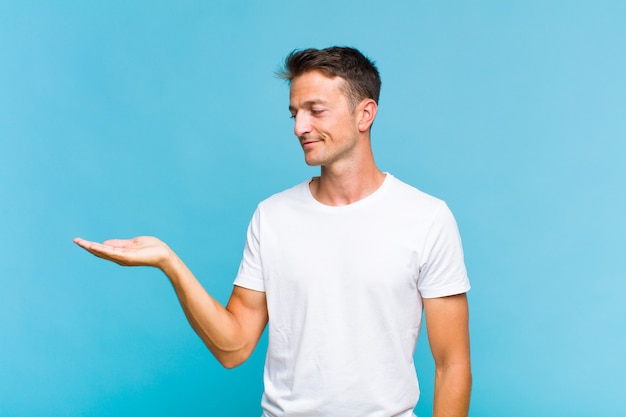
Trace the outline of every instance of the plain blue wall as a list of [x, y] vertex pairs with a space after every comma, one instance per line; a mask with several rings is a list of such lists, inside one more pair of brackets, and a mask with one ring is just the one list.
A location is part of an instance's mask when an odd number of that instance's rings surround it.
[[[97, 240], [146, 234], [159, 235], [180, 253], [211, 293], [225, 303], [241, 256], [247, 223], [258, 201], [318, 172], [304, 165], [287, 110], [288, 87], [272, 75], [288, 52], [296, 48], [354, 45], [377, 61], [383, 78], [380, 112], [372, 133], [379, 167], [450, 203], [461, 229], [473, 288], [470, 294], [474, 382], [471, 416], [613, 416], [625, 414], [626, 290], [626, 163], [626, 3], [619, 1], [344, 1], [171, 1], [49, 2], [4, 0], [0, 6], [0, 416], [259, 415], [265, 345], [261, 344], [249, 362], [231, 372], [221, 368], [191, 330], [165, 277], [151, 269], [124, 269], [92, 257], [70, 243], [75, 235]], [[421, 417], [431, 414], [432, 363], [424, 337], [415, 352], [423, 394], [417, 409]]]

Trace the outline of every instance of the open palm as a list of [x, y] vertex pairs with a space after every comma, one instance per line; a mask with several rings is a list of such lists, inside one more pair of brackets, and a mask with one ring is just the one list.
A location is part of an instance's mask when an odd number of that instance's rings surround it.
[[171, 253], [169, 247], [158, 238], [147, 236], [142, 236], [126, 240], [116, 239], [108, 240], [102, 243], [90, 241], [80, 238], [75, 238], [74, 242], [78, 245], [96, 256], [116, 263], [125, 266], [149, 266], [160, 267], [167, 260]]

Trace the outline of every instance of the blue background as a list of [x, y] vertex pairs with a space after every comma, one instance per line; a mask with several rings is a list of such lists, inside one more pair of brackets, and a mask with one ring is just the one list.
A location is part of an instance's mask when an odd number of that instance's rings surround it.
[[[96, 240], [145, 234], [158, 235], [175, 249], [218, 301], [227, 301], [240, 258], [247, 224], [257, 202], [318, 172], [304, 164], [288, 112], [288, 86], [273, 76], [287, 53], [295, 48], [354, 45], [377, 61], [384, 82], [373, 141], [379, 168], [449, 202], [462, 233], [473, 288], [470, 294], [474, 386], [470, 416], [625, 416], [626, 214], [626, 3], [621, 1], [298, 1], [56, 1], [0, 1], [0, 416], [259, 415], [265, 340], [247, 363], [232, 371], [222, 369], [187, 324], [170, 285], [160, 272], [146, 268], [125, 269], [90, 256], [72, 244], [74, 235]], [[431, 413], [433, 364], [423, 337], [415, 353], [423, 394], [416, 411], [423, 417]]]

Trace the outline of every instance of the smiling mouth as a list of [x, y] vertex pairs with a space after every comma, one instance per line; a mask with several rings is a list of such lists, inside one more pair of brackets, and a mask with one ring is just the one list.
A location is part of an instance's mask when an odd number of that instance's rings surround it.
[[312, 148], [316, 143], [323, 142], [320, 140], [309, 140], [307, 141], [303, 141], [301, 144], [301, 145], [304, 151], [305, 150]]
[[303, 148], [306, 147], [310, 146], [316, 143], [324, 141], [320, 138], [313, 138], [307, 137], [303, 137], [301, 138], [300, 139], [301, 145]]

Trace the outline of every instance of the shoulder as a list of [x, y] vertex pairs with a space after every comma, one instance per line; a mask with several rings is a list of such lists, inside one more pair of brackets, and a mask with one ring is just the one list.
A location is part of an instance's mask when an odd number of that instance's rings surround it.
[[310, 180], [305, 181], [300, 183], [282, 191], [276, 193], [268, 197], [260, 202], [260, 205], [266, 205], [281, 204], [285, 202], [295, 200], [299, 200], [303, 199], [306, 195], [307, 188]]
[[448, 210], [446, 203], [441, 199], [427, 193], [398, 179], [390, 174], [389, 174], [388, 183], [388, 191], [385, 196], [396, 204], [405, 204], [413, 208], [429, 212], [437, 212], [443, 210]]
[[311, 197], [308, 188], [309, 179], [294, 186], [274, 194], [261, 201], [257, 207], [256, 212], [273, 213], [279, 213], [286, 210], [290, 210], [295, 207], [301, 207], [304, 205], [310, 204]]

